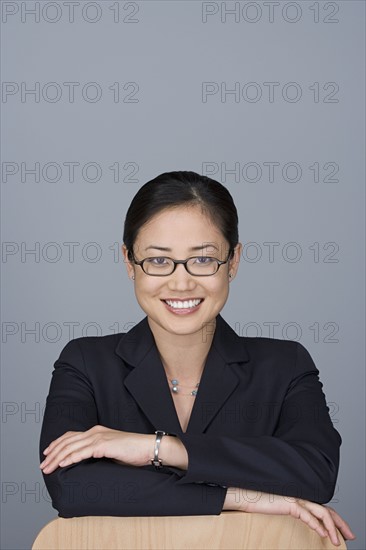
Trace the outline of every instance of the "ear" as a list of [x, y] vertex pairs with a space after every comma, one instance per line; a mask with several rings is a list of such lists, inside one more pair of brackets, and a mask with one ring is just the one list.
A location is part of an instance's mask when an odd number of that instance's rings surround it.
[[239, 267], [239, 264], [243, 246], [242, 247], [242, 243], [238, 243], [235, 248], [234, 251], [233, 255], [230, 261], [229, 262], [229, 272], [232, 276], [229, 280], [233, 280], [235, 277]]
[[128, 251], [125, 245], [123, 244], [121, 248], [128, 276], [131, 280], [135, 275], [135, 268], [133, 262], [132, 264], [128, 257]]

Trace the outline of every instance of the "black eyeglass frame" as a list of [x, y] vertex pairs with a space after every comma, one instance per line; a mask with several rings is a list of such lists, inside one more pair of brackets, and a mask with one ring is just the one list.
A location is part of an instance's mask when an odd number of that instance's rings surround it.
[[[233, 250], [231, 249], [226, 260], [224, 261], [218, 260], [217, 258], [210, 256], [193, 256], [185, 260], [175, 260], [167, 256], [147, 257], [140, 261], [136, 260], [132, 251], [131, 255], [130, 260], [137, 265], [139, 265], [145, 274], [149, 276], [158, 277], [164, 277], [172, 275], [176, 269], [178, 264], [183, 264], [186, 270], [191, 276], [198, 277], [206, 277], [211, 276], [216, 274], [221, 266], [227, 263], [233, 256]], [[206, 275], [200, 274], [192, 274], [189, 270], [187, 264], [189, 260], [202, 257], [214, 259], [217, 263], [217, 269], [212, 273]], [[170, 260], [174, 263], [173, 269], [170, 273], [166, 274], [155, 274], [147, 273], [144, 268], [143, 265], [146, 260], [150, 260], [156, 258], [165, 258]]]

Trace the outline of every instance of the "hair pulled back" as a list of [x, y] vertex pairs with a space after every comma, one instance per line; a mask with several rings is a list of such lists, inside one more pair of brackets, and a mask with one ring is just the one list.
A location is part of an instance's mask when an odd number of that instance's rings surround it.
[[124, 226], [123, 240], [131, 259], [134, 244], [140, 229], [153, 217], [165, 209], [182, 206], [199, 205], [203, 211], [221, 231], [228, 243], [231, 251], [238, 244], [238, 215], [233, 199], [227, 188], [217, 181], [190, 171], [173, 171], [161, 174], [142, 186], [132, 200], [126, 215]]

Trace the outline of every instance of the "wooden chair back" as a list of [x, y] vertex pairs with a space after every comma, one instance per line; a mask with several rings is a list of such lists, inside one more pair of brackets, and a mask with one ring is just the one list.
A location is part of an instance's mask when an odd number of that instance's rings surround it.
[[58, 518], [51, 521], [39, 533], [31, 550], [188, 550], [286, 550], [347, 549], [340, 533], [341, 546], [335, 547], [328, 538], [322, 538], [301, 521], [289, 516], [254, 514], [227, 511], [217, 516], [128, 517], [101, 517], [97, 516], [70, 518], [71, 519]]

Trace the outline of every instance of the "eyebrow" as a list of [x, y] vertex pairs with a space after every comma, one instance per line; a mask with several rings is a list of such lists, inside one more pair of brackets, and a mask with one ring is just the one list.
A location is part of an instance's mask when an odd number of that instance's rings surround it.
[[[212, 243], [208, 243], [203, 245], [199, 246], [192, 247], [188, 250], [193, 251], [197, 251], [201, 250], [205, 248], [212, 247], [218, 251], [220, 251], [218, 247]], [[172, 249], [168, 247], [163, 247], [156, 245], [151, 245], [144, 249], [146, 251], [152, 249], [153, 249], [165, 252], [172, 252]]]

